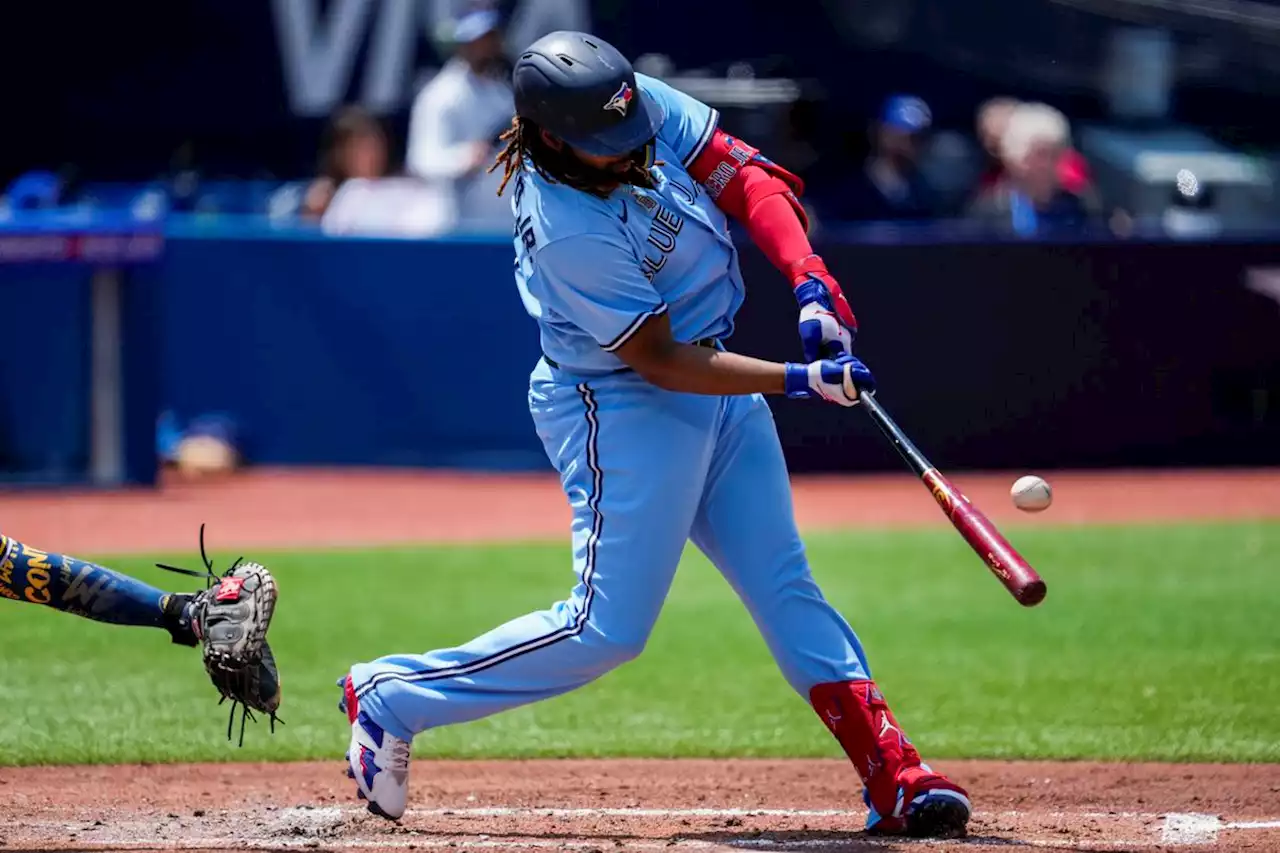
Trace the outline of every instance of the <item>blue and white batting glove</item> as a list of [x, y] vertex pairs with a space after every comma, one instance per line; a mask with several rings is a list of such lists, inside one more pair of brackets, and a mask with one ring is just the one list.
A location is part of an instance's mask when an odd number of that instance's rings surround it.
[[792, 284], [799, 307], [799, 330], [805, 359], [809, 361], [851, 355], [858, 328], [858, 323], [839, 285], [818, 256], [812, 255], [792, 266]]
[[786, 363], [785, 368], [785, 395], [792, 398], [809, 398], [814, 397], [848, 407], [857, 405], [860, 391], [874, 393], [875, 379], [864, 363], [852, 356], [847, 355], [831, 360], [820, 360], [808, 364]]

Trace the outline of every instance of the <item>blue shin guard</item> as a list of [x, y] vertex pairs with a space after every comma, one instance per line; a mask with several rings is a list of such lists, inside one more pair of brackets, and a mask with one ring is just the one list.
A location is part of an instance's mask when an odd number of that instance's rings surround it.
[[182, 605], [188, 597], [171, 595], [131, 577], [101, 566], [56, 553], [48, 553], [0, 535], [0, 597], [43, 605], [105, 623], [132, 626], [166, 627], [173, 633], [182, 617]]

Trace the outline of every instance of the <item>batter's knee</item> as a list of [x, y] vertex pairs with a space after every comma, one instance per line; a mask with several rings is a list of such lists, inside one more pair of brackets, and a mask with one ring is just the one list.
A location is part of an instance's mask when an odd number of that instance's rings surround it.
[[638, 657], [642, 652], [647, 642], [649, 631], [623, 630], [612, 630], [588, 623], [579, 638], [591, 661], [602, 672], [615, 668]]

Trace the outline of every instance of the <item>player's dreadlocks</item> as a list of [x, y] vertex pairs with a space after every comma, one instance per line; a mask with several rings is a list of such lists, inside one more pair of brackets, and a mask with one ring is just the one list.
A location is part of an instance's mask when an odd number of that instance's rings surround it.
[[497, 192], [501, 195], [510, 180], [522, 167], [526, 157], [539, 175], [551, 182], [563, 184], [605, 199], [619, 183], [626, 183], [650, 189], [656, 188], [653, 180], [642, 164], [644, 157], [638, 151], [623, 172], [589, 166], [574, 156], [567, 146], [557, 148], [547, 143], [538, 125], [530, 120], [515, 115], [510, 127], [498, 138], [507, 144], [487, 171], [492, 172], [500, 166], [504, 168], [503, 178]]

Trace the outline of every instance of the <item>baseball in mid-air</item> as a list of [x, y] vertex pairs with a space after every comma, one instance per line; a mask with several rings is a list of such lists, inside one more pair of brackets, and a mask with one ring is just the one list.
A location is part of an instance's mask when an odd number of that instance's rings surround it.
[[1027, 512], [1039, 512], [1048, 508], [1052, 502], [1052, 490], [1049, 484], [1040, 477], [1028, 475], [1018, 478], [1014, 483], [1011, 489], [1011, 495], [1013, 502], [1018, 509]]

